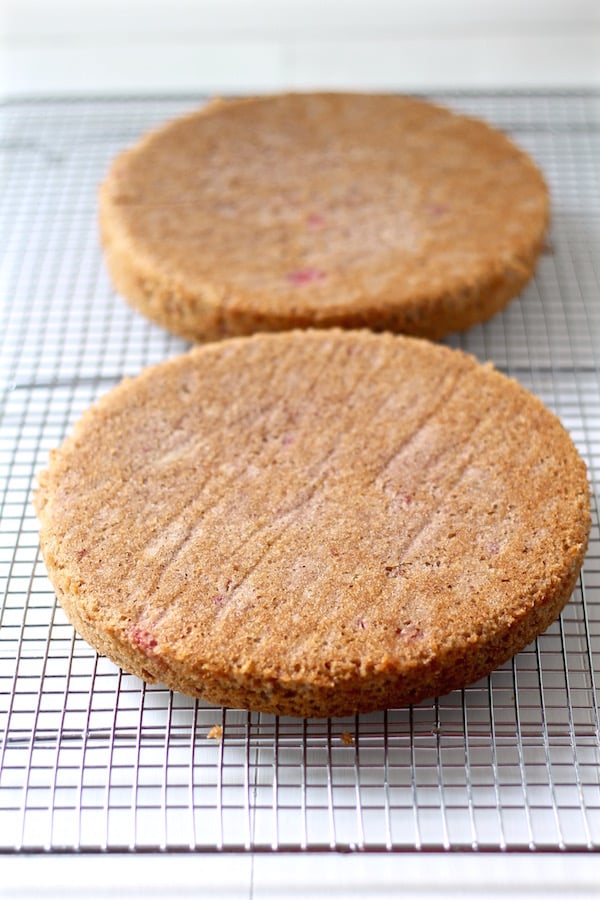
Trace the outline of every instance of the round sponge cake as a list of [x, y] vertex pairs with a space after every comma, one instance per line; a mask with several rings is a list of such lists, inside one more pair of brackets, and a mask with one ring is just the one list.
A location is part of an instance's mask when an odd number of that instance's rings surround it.
[[542, 176], [529, 157], [496, 129], [425, 101], [401, 96], [356, 94], [290, 94], [233, 101], [217, 101], [152, 133], [116, 159], [100, 191], [100, 226], [108, 267], [116, 287], [139, 311], [177, 334], [193, 340], [306, 327], [366, 327], [436, 338], [489, 318], [518, 294], [531, 277], [550, 217], [548, 195]]
[[410, 337], [336, 330], [314, 330], [232, 339], [200, 347], [124, 381], [85, 414], [61, 448], [54, 452], [35, 498], [44, 560], [62, 606], [81, 636], [128, 671], [219, 704], [300, 716], [340, 715], [406, 704], [461, 687], [483, 676], [525, 646], [551, 623], [571, 596], [583, 559], [590, 525], [589, 492], [585, 465], [558, 419], [518, 384], [461, 352]]

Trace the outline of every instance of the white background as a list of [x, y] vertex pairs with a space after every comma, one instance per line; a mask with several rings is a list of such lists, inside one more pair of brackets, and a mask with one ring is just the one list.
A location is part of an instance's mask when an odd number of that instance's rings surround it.
[[600, 86], [600, 0], [0, 0], [0, 93], [6, 96], [157, 92], [219, 93], [326, 87], [340, 88], [397, 89], [548, 87]]

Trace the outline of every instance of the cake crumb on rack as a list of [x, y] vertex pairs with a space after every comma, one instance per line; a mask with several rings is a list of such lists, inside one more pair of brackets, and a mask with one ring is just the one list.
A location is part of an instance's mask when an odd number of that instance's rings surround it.
[[341, 739], [343, 744], [347, 746], [354, 746], [354, 739], [352, 734], [348, 731], [344, 731], [341, 735]]
[[220, 743], [223, 738], [223, 727], [220, 725], [213, 725], [208, 732], [207, 737], [216, 741]]

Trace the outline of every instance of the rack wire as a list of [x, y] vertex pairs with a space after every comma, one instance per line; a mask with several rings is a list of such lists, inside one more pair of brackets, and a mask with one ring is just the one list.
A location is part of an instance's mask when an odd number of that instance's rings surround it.
[[592, 486], [593, 525], [588, 555], [575, 594], [558, 621], [532, 645], [478, 684], [417, 706], [343, 719], [306, 721], [215, 707], [141, 682], [99, 656], [75, 634], [56, 602], [41, 560], [31, 498], [36, 474], [85, 408], [127, 374], [179, 352], [187, 346], [135, 314], [112, 290], [103, 267], [96, 225], [96, 188], [114, 155], [148, 129], [201, 103], [201, 98], [171, 98], [19, 101], [3, 105], [0, 138], [1, 307], [0, 556], [0, 848], [1, 852], [202, 851], [416, 851], [591, 850], [600, 848], [600, 737], [598, 703], [600, 648], [600, 538], [598, 520], [600, 472], [600, 97], [593, 93], [448, 93], [433, 98], [498, 124], [537, 159], [550, 184], [554, 206], [552, 231], [533, 283], [494, 320], [448, 340], [520, 380], [560, 416], [587, 462]]

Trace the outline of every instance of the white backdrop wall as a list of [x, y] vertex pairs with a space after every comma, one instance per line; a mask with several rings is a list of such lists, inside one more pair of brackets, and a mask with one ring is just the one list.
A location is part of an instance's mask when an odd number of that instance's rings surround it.
[[164, 92], [237, 92], [324, 87], [369, 89], [559, 87], [600, 86], [600, 0], [389, 0], [77, 0], [0, 0], [0, 92], [5, 95]]

